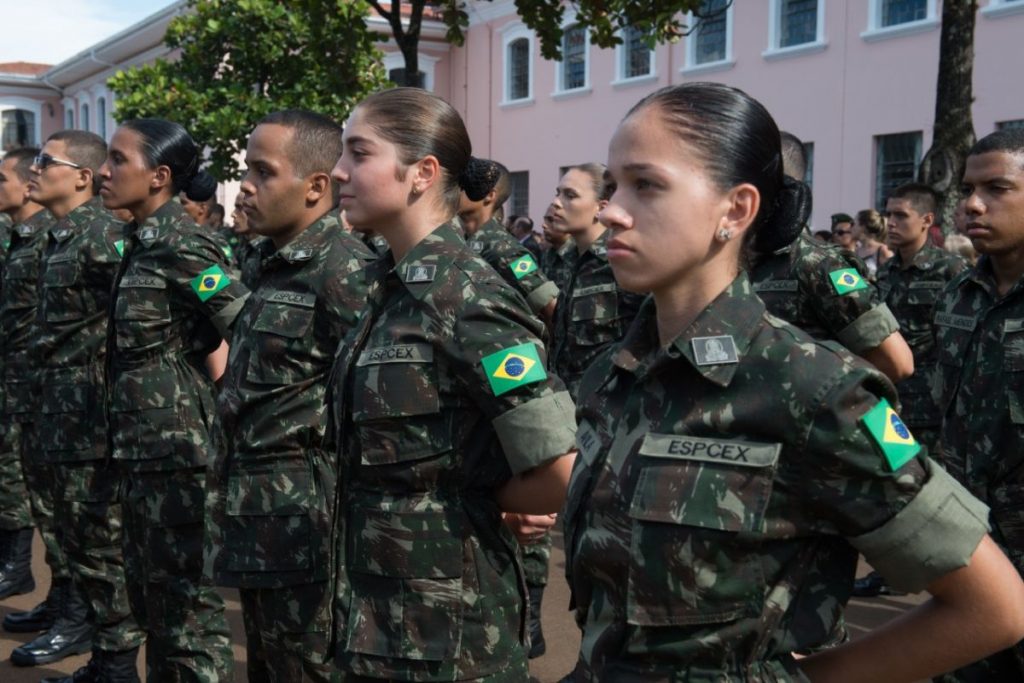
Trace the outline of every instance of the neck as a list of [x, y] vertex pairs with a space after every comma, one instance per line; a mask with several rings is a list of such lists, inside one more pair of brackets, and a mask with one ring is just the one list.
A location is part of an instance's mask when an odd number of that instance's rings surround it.
[[276, 250], [280, 250], [304, 232], [330, 210], [330, 206], [320, 207], [320, 211], [310, 212], [294, 225], [276, 234], [270, 236]]
[[75, 194], [55, 201], [47, 207], [54, 216], [58, 219], [63, 219], [75, 209], [91, 200], [94, 195], [83, 193], [75, 193]]
[[660, 344], [665, 347], [682, 334], [719, 294], [727, 288], [737, 274], [733, 268], [720, 273], [710, 272], [675, 282], [668, 287], [652, 292], [656, 307], [656, 314]]
[[991, 256], [991, 263], [999, 295], [1005, 295], [1024, 275], [1024, 248]]
[[911, 245], [902, 246], [898, 249], [901, 258], [902, 266], [908, 268], [913, 259], [921, 249], [923, 249], [927, 241], [927, 234], [925, 238]]
[[588, 250], [591, 245], [608, 229], [600, 222], [596, 222], [583, 231], [572, 235], [576, 244], [577, 251], [581, 254]]
[[21, 224], [45, 208], [41, 205], [30, 201], [20, 207], [10, 212], [9, 212], [13, 225]]
[[160, 193], [151, 195], [137, 205], [129, 208], [129, 210], [136, 222], [141, 225], [146, 220], [165, 204], [174, 198], [170, 193], [162, 192]]

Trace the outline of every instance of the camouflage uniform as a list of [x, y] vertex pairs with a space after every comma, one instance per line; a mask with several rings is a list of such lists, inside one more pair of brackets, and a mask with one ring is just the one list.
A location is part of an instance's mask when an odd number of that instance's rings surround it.
[[475, 679], [521, 682], [527, 680], [523, 578], [514, 537], [502, 523], [493, 492], [512, 477], [571, 449], [574, 431], [573, 404], [559, 379], [546, 373], [540, 323], [524, 307], [521, 298], [483, 261], [474, 257], [452, 224], [442, 225], [416, 245], [396, 267], [389, 254], [368, 265], [369, 307], [339, 350], [331, 386], [332, 423], [337, 426], [341, 465], [334, 530], [337, 579], [336, 653], [340, 668], [359, 676], [399, 680], [444, 681]]
[[31, 352], [37, 340], [37, 311], [39, 299], [39, 279], [47, 232], [55, 218], [46, 210], [41, 210], [13, 230], [6, 260], [0, 303], [0, 328], [3, 334], [3, 387], [5, 428], [0, 443], [0, 522], [6, 530], [30, 528], [33, 521], [40, 532], [46, 549], [46, 560], [55, 578], [64, 579], [70, 575], [54, 522], [54, 489], [53, 470], [46, 462], [40, 447], [37, 421], [39, 404], [38, 370]]
[[[894, 316], [882, 300], [876, 288], [868, 281], [866, 268], [856, 256], [833, 246], [816, 243], [804, 234], [790, 245], [758, 260], [750, 275], [754, 290], [763, 301], [770, 313], [802, 329], [817, 340], [836, 340], [856, 355], [876, 347], [899, 328]], [[848, 286], [839, 279], [848, 274], [854, 283]]]
[[467, 243], [471, 250], [485, 261], [514, 289], [523, 295], [534, 314], [540, 314], [547, 305], [558, 296], [558, 287], [540, 271], [539, 266], [530, 251], [512, 237], [496, 219], [492, 218], [479, 227], [478, 231], [467, 238]]
[[373, 253], [379, 256], [387, 252], [390, 248], [385, 238], [377, 234], [358, 232], [356, 234]]
[[609, 345], [622, 339], [642, 301], [643, 296], [626, 292], [618, 287], [608, 260], [606, 246], [610, 233], [606, 230], [584, 253], [576, 255], [573, 261], [574, 268], [569, 283], [561, 290], [556, 308], [552, 342], [551, 365], [554, 371], [567, 385], [571, 394], [575, 397], [583, 374], [598, 355]]
[[120, 479], [108, 453], [103, 375], [111, 289], [123, 246], [124, 225], [105, 210], [97, 197], [74, 209], [50, 228], [43, 268], [38, 322], [39, 338], [35, 348], [40, 376], [40, 442], [56, 478], [55, 521], [62, 534], [62, 543], [75, 583], [91, 605], [96, 630], [93, 647], [108, 652], [123, 652], [140, 646], [145, 638], [131, 614], [125, 583], [121, 505], [117, 497]]
[[681, 682], [806, 680], [790, 653], [819, 642], [829, 633], [849, 592], [859, 550], [896, 585], [915, 592], [950, 571], [966, 564], [986, 530], [987, 510], [923, 454], [886, 402], [896, 401], [893, 387], [881, 374], [833, 343], [817, 343], [798, 329], [768, 314], [742, 273], [667, 349], [659, 344], [654, 301], [648, 299], [620, 347], [603, 355], [583, 378], [578, 411], [578, 450], [564, 515], [567, 571], [583, 636], [575, 681]]
[[966, 261], [960, 257], [926, 243], [905, 267], [899, 252], [878, 269], [880, 294], [898, 321], [902, 334], [914, 355], [914, 375], [896, 384], [901, 404], [901, 415], [907, 425], [912, 429], [916, 439], [928, 447], [930, 452], [936, 452], [941, 415], [931, 395], [931, 391], [936, 364], [933, 321], [935, 303], [944, 286], [967, 267]]
[[230, 357], [217, 402], [218, 454], [210, 487], [207, 549], [216, 585], [240, 587], [247, 634], [249, 682], [270, 681], [330, 680], [332, 668], [324, 663], [328, 652], [330, 614], [330, 524], [335, 494], [336, 464], [332, 446], [325, 442], [327, 377], [337, 346], [354, 323], [367, 296], [363, 266], [374, 257], [357, 238], [345, 233], [336, 217], [327, 214], [278, 251], [266, 240], [260, 281], [239, 315], [230, 344]]
[[560, 248], [549, 248], [542, 252], [540, 262], [541, 270], [548, 279], [555, 283], [559, 290], [565, 291], [569, 284], [574, 270], [574, 264], [577, 253], [574, 240], [570, 237]]
[[[959, 481], [991, 508], [992, 537], [1024, 576], [1024, 394], [1024, 281], [1019, 281], [1003, 296], [998, 295], [989, 258], [983, 256], [975, 267], [962, 273], [945, 288], [938, 302], [934, 319], [938, 360], [935, 393], [942, 419], [940, 446], [942, 464]], [[1024, 680], [1024, 645], [1020, 644], [959, 672], [948, 680], [975, 681]]]
[[131, 610], [149, 636], [147, 648], [148, 681], [230, 681], [233, 662], [223, 602], [213, 588], [201, 584], [202, 572], [205, 468], [212, 451], [209, 434], [214, 387], [205, 370], [205, 360], [227, 334], [247, 294], [216, 242], [189, 219], [178, 201], [168, 201], [141, 225], [129, 224], [123, 260], [116, 278], [108, 340], [108, 386], [109, 420], [113, 454], [123, 472], [124, 545]]

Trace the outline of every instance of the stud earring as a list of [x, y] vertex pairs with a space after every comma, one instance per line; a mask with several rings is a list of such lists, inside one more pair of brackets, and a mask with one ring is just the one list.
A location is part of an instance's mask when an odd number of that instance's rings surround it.
[[720, 228], [716, 234], [716, 238], [720, 241], [725, 242], [730, 240], [732, 235], [731, 229], [724, 228]]

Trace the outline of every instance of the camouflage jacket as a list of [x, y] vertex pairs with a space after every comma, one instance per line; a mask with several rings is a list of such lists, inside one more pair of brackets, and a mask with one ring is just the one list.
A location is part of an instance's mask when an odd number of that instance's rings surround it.
[[994, 537], [1020, 572], [1024, 575], [1024, 281], [1020, 281], [1004, 296], [998, 296], [989, 258], [983, 256], [975, 267], [964, 272], [945, 288], [938, 303], [934, 319], [939, 368], [936, 378], [936, 398], [943, 417], [941, 433], [941, 460], [949, 471], [975, 495], [990, 505]]
[[113, 456], [135, 470], [170, 470], [205, 466], [211, 450], [209, 428], [214, 411], [213, 384], [205, 370], [205, 358], [219, 346], [241, 308], [248, 293], [215, 240], [191, 220], [176, 200], [165, 203], [141, 225], [129, 222], [122, 261], [116, 277], [108, 331], [107, 386]]
[[968, 266], [964, 259], [927, 243], [904, 269], [899, 251], [878, 270], [879, 292], [898, 322], [901, 332], [913, 353], [914, 361], [914, 375], [896, 385], [900, 397], [902, 417], [910, 427], [938, 426], [941, 422], [941, 416], [931, 394], [936, 362], [933, 321], [936, 301], [945, 285]]
[[577, 252], [573, 239], [570, 237], [562, 246], [556, 249], [550, 247], [541, 253], [541, 269], [548, 279], [555, 283], [559, 290], [563, 291], [568, 287], [574, 268], [574, 263]]
[[498, 672], [519, 657], [525, 665], [525, 586], [515, 540], [503, 524], [493, 492], [513, 476], [571, 450], [574, 435], [573, 404], [560, 379], [546, 373], [541, 324], [524, 306], [521, 298], [485, 262], [474, 256], [452, 224], [443, 225], [422, 240], [396, 266], [390, 252], [368, 266], [369, 306], [338, 352], [332, 383], [332, 411], [342, 463], [334, 531], [337, 580], [337, 661], [342, 669], [358, 674], [403, 680], [446, 681], [470, 679]]
[[896, 401], [892, 385], [878, 372], [834, 343], [819, 343], [791, 325], [767, 314], [742, 273], [667, 349], [659, 344], [654, 299], [647, 300], [621, 345], [601, 356], [583, 379], [577, 415], [579, 448], [564, 514], [567, 571], [583, 636], [575, 680], [644, 682], [802, 680], [790, 652], [825, 640], [849, 594], [859, 551], [894, 584], [912, 591], [965, 564], [985, 532], [985, 508], [925, 456], [887, 403]]
[[329, 505], [333, 507], [336, 475], [333, 449], [325, 441], [327, 376], [339, 343], [353, 325], [367, 297], [363, 266], [374, 257], [357, 238], [343, 232], [337, 217], [324, 216], [278, 251], [268, 239], [260, 279], [239, 315], [230, 344], [229, 360], [217, 400], [218, 454], [208, 488], [211, 527], [207, 547], [216, 557], [212, 564], [216, 584], [245, 587], [275, 587], [328, 579], [330, 515]]
[[804, 234], [789, 246], [761, 258], [750, 271], [756, 294], [761, 297], [770, 313], [802, 329], [817, 340], [837, 340], [856, 355], [876, 347], [899, 328], [895, 318], [882, 300], [875, 286], [868, 281], [866, 268], [856, 256], [833, 246], [816, 243]]
[[609, 345], [622, 339], [644, 297], [619, 288], [607, 258], [606, 244], [610, 233], [606, 231], [583, 253], [574, 257], [574, 270], [567, 286], [561, 290], [556, 310], [552, 338], [551, 368], [568, 386], [571, 394], [575, 397], [583, 374], [600, 353]]
[[469, 248], [495, 269], [502, 278], [525, 298], [530, 308], [535, 314], [539, 314], [548, 304], [558, 296], [558, 287], [540, 271], [539, 266], [530, 251], [510, 235], [497, 220], [493, 218], [480, 226], [477, 232], [466, 238]]
[[47, 230], [54, 221], [52, 214], [44, 209], [13, 228], [5, 262], [3, 284], [0, 288], [0, 331], [2, 331], [3, 381], [4, 412], [16, 422], [33, 422], [38, 408], [38, 369], [34, 361], [32, 349], [37, 340], [37, 309], [39, 301], [39, 280], [43, 251], [46, 245]]
[[39, 337], [35, 350], [40, 376], [41, 420], [47, 427], [59, 425], [60, 429], [46, 428], [40, 430], [41, 444], [49, 459], [55, 461], [77, 461], [102, 459], [108, 457], [107, 430], [103, 376], [106, 351], [107, 328], [112, 288], [123, 250], [125, 224], [112, 216], [97, 197], [74, 209], [49, 229], [43, 267], [38, 322]]
[[386, 240], [383, 236], [371, 233], [355, 232], [354, 234], [363, 241], [366, 246], [375, 254], [378, 256], [382, 255], [389, 250], [389, 246]]

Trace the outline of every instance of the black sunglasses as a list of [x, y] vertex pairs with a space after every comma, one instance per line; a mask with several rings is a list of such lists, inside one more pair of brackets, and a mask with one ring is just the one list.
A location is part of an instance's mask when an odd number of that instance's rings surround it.
[[851, 230], [839, 229], [841, 230], [836, 230], [832, 231], [833, 236], [834, 235], [847, 235], [852, 233], [852, 231]]
[[33, 161], [33, 164], [41, 171], [55, 165], [62, 165], [77, 169], [81, 169], [84, 167], [68, 160], [59, 159], [44, 153], [36, 156]]

